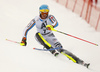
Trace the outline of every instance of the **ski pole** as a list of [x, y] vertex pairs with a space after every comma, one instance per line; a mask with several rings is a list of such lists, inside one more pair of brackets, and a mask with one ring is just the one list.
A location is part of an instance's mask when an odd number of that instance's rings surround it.
[[55, 31], [65, 35], [78, 39], [91, 44], [98, 46], [98, 44], [93, 43], [89, 41], [85, 40], [75, 36], [62, 32], [54, 29], [53, 26], [49, 25], [45, 26], [47, 27], [51, 27], [49, 28], [53, 31]]
[[78, 37], [65, 33], [57, 30], [57, 32], [61, 33], [74, 38], [78, 39], [91, 44], [98, 46], [99, 45], [92, 42], [88, 41]]
[[20, 42], [13, 41], [8, 39], [5, 40], [15, 43], [20, 44]]
[[[50, 51], [60, 49], [62, 47], [56, 47], [58, 48], [46, 49], [45, 49], [33, 48], [34, 50], [45, 51]], [[8, 39], [5, 40], [15, 43], [20, 44], [20, 42], [13, 41]]]

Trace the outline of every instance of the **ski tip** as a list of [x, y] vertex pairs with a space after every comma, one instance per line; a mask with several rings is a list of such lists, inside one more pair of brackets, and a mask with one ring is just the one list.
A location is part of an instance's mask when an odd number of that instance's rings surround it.
[[87, 68], [89, 68], [90, 64], [91, 63], [87, 64]]
[[34, 47], [33, 49], [35, 49]]
[[83, 65], [87, 68], [89, 68], [90, 64], [89, 62], [88, 64], [86, 63]]

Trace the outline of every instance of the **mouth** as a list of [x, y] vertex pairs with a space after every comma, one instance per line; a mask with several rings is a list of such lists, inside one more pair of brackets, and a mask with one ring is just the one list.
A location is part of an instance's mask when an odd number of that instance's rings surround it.
[[48, 16], [45, 14], [41, 16], [44, 18], [46, 18]]

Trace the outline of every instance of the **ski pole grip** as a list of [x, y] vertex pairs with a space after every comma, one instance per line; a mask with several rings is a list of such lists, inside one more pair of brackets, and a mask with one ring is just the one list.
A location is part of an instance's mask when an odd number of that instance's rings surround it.
[[48, 28], [48, 27], [53, 31], [58, 31], [54, 29], [52, 25], [47, 25], [46, 28]]

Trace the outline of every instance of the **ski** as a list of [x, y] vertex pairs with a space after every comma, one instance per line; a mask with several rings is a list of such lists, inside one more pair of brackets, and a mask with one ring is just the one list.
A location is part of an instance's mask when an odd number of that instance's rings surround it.
[[58, 48], [46, 49], [45, 49], [33, 48], [35, 50], [44, 51], [48, 51], [60, 49], [62, 47], [56, 47]]

